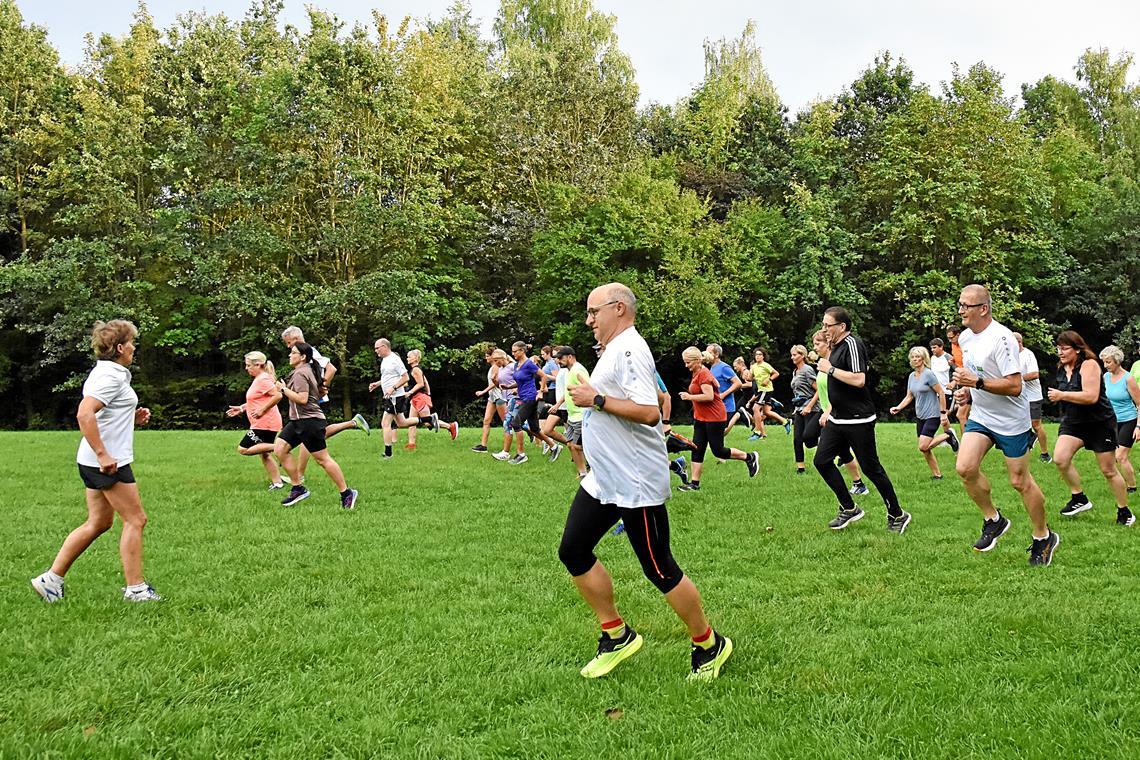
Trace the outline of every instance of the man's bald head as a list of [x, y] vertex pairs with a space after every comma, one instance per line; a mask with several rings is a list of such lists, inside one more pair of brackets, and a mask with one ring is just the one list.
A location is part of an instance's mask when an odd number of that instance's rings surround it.
[[988, 289], [979, 284], [971, 284], [964, 287], [961, 294], [963, 302], [971, 304], [980, 304], [991, 305], [991, 298]]
[[636, 316], [637, 299], [632, 290], [627, 286], [621, 283], [613, 282], [595, 288], [591, 295], [597, 295], [602, 301], [607, 302], [613, 301], [622, 303], [626, 306], [625, 311], [631, 316]]

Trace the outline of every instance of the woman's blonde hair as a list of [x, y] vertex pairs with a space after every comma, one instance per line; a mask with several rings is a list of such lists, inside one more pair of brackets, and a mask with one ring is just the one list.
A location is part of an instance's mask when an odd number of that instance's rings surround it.
[[702, 353], [696, 346], [689, 346], [682, 351], [682, 358], [685, 363], [700, 359], [703, 360]]
[[418, 349], [412, 349], [408, 351], [407, 356], [410, 362], [413, 355], [414, 355], [417, 362], [422, 361], [422, 352]]
[[244, 361], [256, 366], [263, 366], [265, 370], [272, 378], [276, 379], [275, 367], [263, 352], [257, 351], [251, 351], [244, 355]]
[[931, 356], [929, 351], [925, 347], [919, 346], [914, 346], [908, 353], [908, 360], [916, 355], [922, 356], [923, 362], [923, 366], [928, 369], [931, 367]]
[[129, 320], [116, 319], [108, 322], [96, 321], [93, 326], [91, 342], [92, 349], [97, 359], [102, 360], [114, 360], [117, 356], [116, 348], [137, 338], [139, 333], [137, 327]]
[[800, 344], [796, 344], [791, 347], [790, 353], [798, 353], [806, 358], [808, 356], [808, 352], [805, 346]]

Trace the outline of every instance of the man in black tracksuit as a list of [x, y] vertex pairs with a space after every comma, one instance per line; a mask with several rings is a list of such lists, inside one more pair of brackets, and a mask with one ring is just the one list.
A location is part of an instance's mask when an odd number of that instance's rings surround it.
[[875, 436], [876, 411], [867, 384], [868, 354], [865, 343], [851, 332], [851, 318], [843, 307], [830, 307], [824, 313], [822, 327], [831, 342], [831, 356], [818, 360], [817, 371], [827, 375], [828, 393], [832, 408], [830, 419], [822, 432], [814, 460], [815, 467], [837, 496], [840, 506], [837, 516], [828, 525], [834, 530], [841, 530], [864, 516], [864, 511], [856, 505], [835, 462], [836, 457], [850, 448], [867, 478], [875, 485], [887, 506], [887, 528], [902, 535], [911, 520], [911, 515], [901, 509], [892, 484], [878, 457]]

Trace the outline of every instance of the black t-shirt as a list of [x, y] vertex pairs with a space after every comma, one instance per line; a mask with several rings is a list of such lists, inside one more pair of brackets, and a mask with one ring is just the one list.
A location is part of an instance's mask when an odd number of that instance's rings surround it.
[[[875, 420], [876, 414], [868, 383], [860, 389], [842, 382], [830, 375], [827, 379], [828, 385], [828, 398], [832, 408], [831, 419], [841, 424], [845, 421], [850, 422], [869, 422]], [[834, 369], [865, 373], [869, 373], [869, 357], [866, 345], [861, 339], [849, 333], [840, 343], [833, 348], [829, 359]]]

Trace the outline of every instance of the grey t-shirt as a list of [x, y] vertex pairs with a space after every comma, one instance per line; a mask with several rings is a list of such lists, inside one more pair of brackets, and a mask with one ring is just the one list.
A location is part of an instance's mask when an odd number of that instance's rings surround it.
[[933, 390], [934, 386], [940, 384], [934, 372], [926, 368], [918, 378], [913, 372], [909, 373], [907, 383], [908, 391], [915, 399], [916, 418], [921, 419], [936, 418], [940, 416], [940, 408], [937, 393]]
[[[816, 379], [816, 371], [805, 362], [800, 368], [795, 370], [790, 383], [793, 394], [793, 399], [797, 411], [803, 409], [809, 399], [817, 393], [814, 383]], [[820, 409], [818, 402], [808, 411], [813, 412]]]

